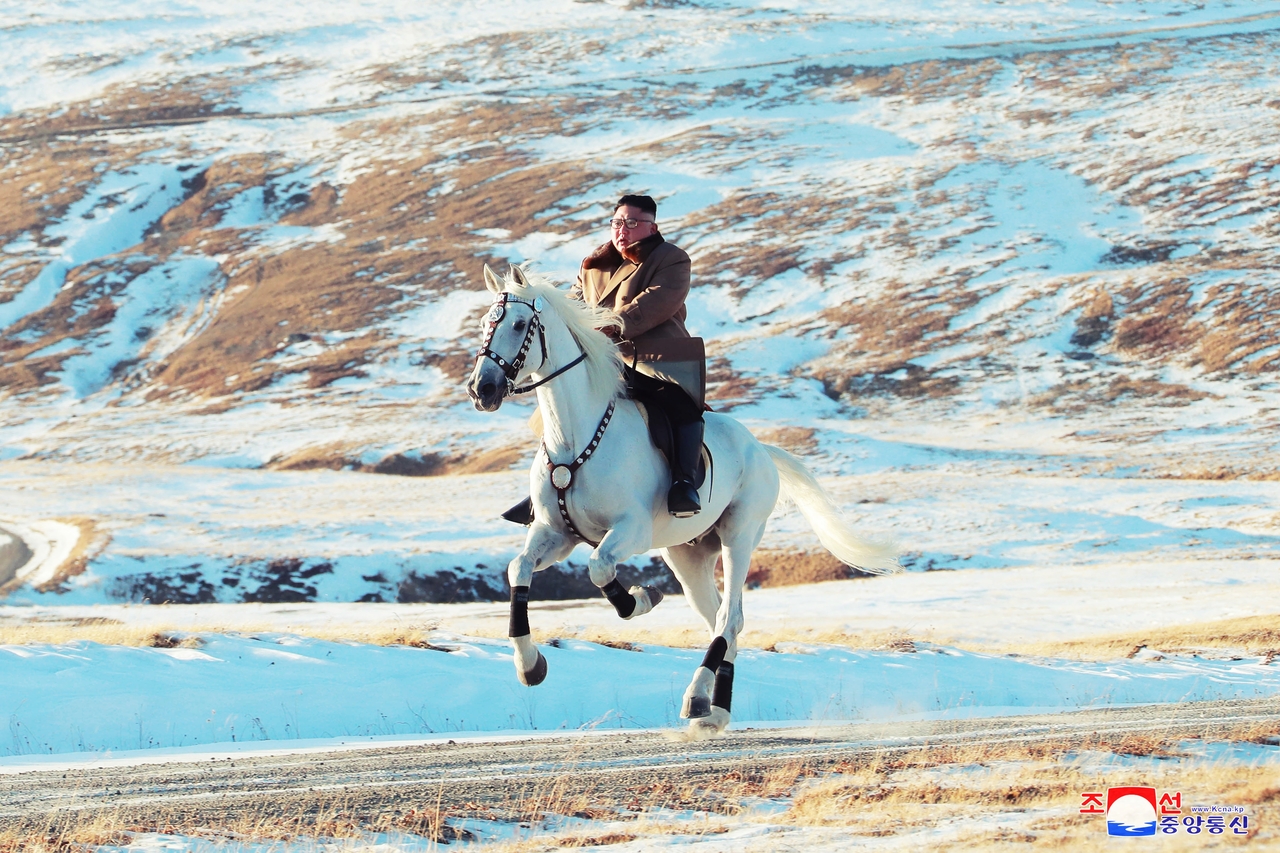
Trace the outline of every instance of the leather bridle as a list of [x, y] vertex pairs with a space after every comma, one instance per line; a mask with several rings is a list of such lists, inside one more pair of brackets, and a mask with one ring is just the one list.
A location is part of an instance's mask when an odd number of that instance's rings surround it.
[[[584, 351], [577, 358], [538, 381], [524, 386], [515, 386], [515, 379], [523, 370], [536, 332], [540, 343], [543, 365], [548, 358], [544, 327], [539, 314], [546, 306], [541, 296], [529, 301], [504, 291], [496, 299], [487, 315], [488, 326], [482, 349], [477, 355], [477, 363], [487, 357], [497, 364], [507, 379], [507, 394], [521, 394], [535, 389], [583, 362], [587, 358]], [[550, 481], [557, 494], [557, 506], [568, 532], [596, 548], [599, 543], [586, 537], [573, 522], [568, 513], [567, 494], [576, 472], [595, 452], [614, 413], [616, 400], [611, 399], [590, 443], [573, 461], [562, 465], [554, 462], [544, 442], [541, 450], [546, 458]], [[506, 306], [512, 303], [524, 305], [531, 309], [532, 315], [520, 347], [515, 357], [509, 362], [491, 349], [492, 339], [506, 312]]]
[[[499, 366], [507, 380], [507, 395], [522, 394], [533, 390], [581, 363], [587, 358], [584, 352], [571, 362], [538, 381], [522, 386], [515, 386], [515, 380], [524, 368], [536, 332], [540, 345], [543, 365], [548, 357], [545, 335], [545, 328], [540, 318], [540, 313], [546, 306], [542, 297], [537, 297], [532, 301], [519, 298], [509, 292], [502, 292], [496, 299], [487, 315], [488, 326], [481, 351], [477, 355], [477, 361], [486, 357], [490, 358]], [[490, 348], [491, 341], [506, 312], [506, 306], [512, 303], [524, 305], [533, 311], [523, 340], [515, 357], [509, 362]]]

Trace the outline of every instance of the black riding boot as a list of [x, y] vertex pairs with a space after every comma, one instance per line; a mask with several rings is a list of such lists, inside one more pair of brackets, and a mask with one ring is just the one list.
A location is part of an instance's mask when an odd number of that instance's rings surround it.
[[673, 482], [668, 497], [668, 508], [671, 515], [683, 518], [697, 514], [701, 509], [699, 496], [694, 483], [695, 471], [702, 451], [704, 424], [700, 419], [689, 423], [674, 426], [674, 458], [671, 465]]
[[531, 498], [525, 498], [524, 500], [505, 511], [500, 515], [504, 519], [521, 525], [528, 526], [532, 524], [534, 520], [534, 512]]

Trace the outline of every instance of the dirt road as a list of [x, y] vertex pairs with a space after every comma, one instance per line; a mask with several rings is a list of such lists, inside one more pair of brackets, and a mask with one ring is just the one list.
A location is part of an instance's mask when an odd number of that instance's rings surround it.
[[296, 821], [300, 816], [345, 815], [354, 820], [429, 810], [438, 815], [464, 814], [512, 819], [573, 803], [667, 805], [722, 788], [725, 778], [740, 780], [785, 767], [801, 767], [813, 774], [927, 748], [1051, 744], [1107, 748], [1150, 737], [1219, 739], [1248, 730], [1280, 726], [1280, 699], [1161, 705], [1051, 715], [941, 722], [863, 723], [815, 728], [750, 729], [707, 742], [681, 743], [663, 733], [615, 731], [522, 739], [444, 740], [409, 746], [314, 753], [265, 752], [198, 761], [149, 759], [125, 766], [23, 770], [0, 767], [0, 823], [33, 827], [75, 823], [107, 810], [134, 825], [219, 825], [244, 821]]

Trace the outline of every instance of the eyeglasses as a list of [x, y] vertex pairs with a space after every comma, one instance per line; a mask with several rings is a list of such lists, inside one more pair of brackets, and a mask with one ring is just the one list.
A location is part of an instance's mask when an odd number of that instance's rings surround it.
[[629, 229], [633, 229], [642, 223], [654, 223], [655, 220], [627, 218], [614, 218], [609, 220], [609, 224], [613, 230], [619, 230], [624, 226]]

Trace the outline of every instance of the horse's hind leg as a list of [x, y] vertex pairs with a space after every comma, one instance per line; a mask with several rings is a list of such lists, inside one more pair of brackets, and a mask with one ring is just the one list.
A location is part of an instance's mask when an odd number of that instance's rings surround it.
[[527, 686], [536, 686], [546, 678], [548, 664], [532, 640], [528, 616], [529, 591], [533, 573], [567, 556], [575, 544], [545, 525], [536, 523], [530, 529], [524, 549], [508, 565], [508, 577], [511, 590], [511, 603], [509, 633], [513, 645], [515, 666], [518, 679]]
[[712, 712], [714, 686], [723, 663], [726, 642], [716, 634], [716, 622], [722, 598], [715, 582], [714, 569], [721, 552], [721, 543], [717, 533], [711, 532], [697, 543], [668, 548], [663, 551], [664, 558], [678, 579], [691, 606], [703, 618], [713, 639], [702, 664], [697, 670], [683, 697], [681, 718], [696, 719], [710, 716]]
[[721, 543], [717, 534], [712, 530], [695, 543], [690, 543], [663, 549], [661, 553], [680, 584], [690, 606], [705, 622], [709, 631], [714, 632], [716, 616], [720, 603], [720, 593], [715, 580], [715, 564], [720, 555]]
[[738, 524], [729, 523], [723, 527], [721, 555], [724, 563], [724, 593], [715, 617], [712, 641], [689, 689], [701, 697], [710, 692], [708, 713], [701, 716], [691, 713], [691, 731], [698, 737], [722, 734], [730, 722], [735, 659], [738, 649], [738, 637], [744, 625], [742, 598], [752, 553], [763, 536], [767, 511], [751, 520], [748, 513], [738, 510], [747, 517]]

